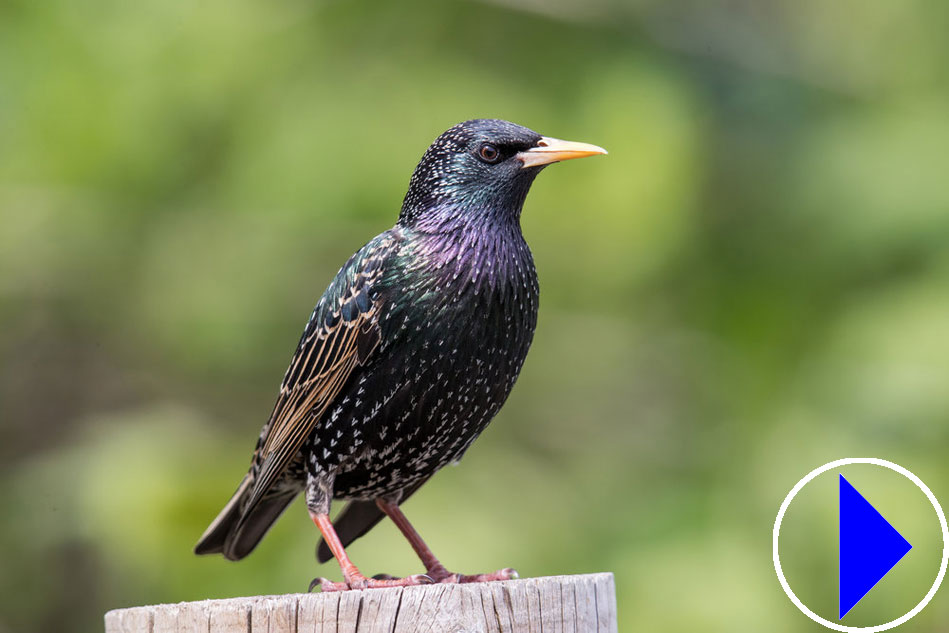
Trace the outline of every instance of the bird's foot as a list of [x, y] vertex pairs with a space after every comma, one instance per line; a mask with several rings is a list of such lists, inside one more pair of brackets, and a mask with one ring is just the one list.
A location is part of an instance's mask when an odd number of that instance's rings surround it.
[[427, 574], [419, 574], [400, 578], [382, 574], [369, 578], [360, 574], [351, 576], [342, 582], [335, 582], [325, 578], [316, 578], [310, 583], [309, 592], [319, 585], [322, 592], [329, 592], [378, 588], [431, 584], [436, 581]]
[[439, 569], [430, 570], [428, 574], [436, 583], [468, 583], [498, 581], [517, 579], [519, 576], [516, 570], [510, 568], [506, 568], [490, 573], [466, 575], [450, 572], [443, 567]]

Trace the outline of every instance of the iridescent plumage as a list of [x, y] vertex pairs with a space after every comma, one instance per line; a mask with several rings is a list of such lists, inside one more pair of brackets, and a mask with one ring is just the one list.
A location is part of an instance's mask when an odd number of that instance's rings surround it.
[[[287, 371], [271, 417], [262, 430], [249, 471], [237, 492], [195, 548], [198, 553], [220, 552], [235, 561], [249, 553], [286, 505], [303, 490], [313, 519], [328, 514], [332, 499], [351, 500], [335, 525], [343, 547], [366, 531], [443, 466], [458, 460], [499, 410], [512, 388], [528, 352], [537, 320], [538, 286], [533, 259], [520, 230], [520, 212], [529, 187], [543, 165], [524, 168], [524, 152], [549, 152], [547, 140], [530, 130], [501, 120], [474, 120], [457, 125], [440, 136], [427, 151], [412, 176], [397, 224], [365, 245], [340, 269], [313, 311]], [[319, 553], [321, 561], [333, 556], [324, 542]]]

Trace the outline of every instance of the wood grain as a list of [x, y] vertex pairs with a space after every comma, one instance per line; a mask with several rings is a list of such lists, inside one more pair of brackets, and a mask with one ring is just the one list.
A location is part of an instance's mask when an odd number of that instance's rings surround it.
[[105, 633], [613, 633], [617, 631], [615, 589], [612, 573], [535, 578], [498, 582], [463, 584], [443, 584], [334, 593], [298, 594], [263, 596], [127, 608], [110, 611], [105, 616]]

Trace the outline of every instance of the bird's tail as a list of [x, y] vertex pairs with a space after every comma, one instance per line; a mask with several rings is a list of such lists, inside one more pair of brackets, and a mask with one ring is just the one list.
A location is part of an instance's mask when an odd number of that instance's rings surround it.
[[246, 475], [238, 488], [229, 501], [205, 531], [194, 548], [195, 553], [200, 555], [220, 553], [230, 560], [240, 560], [249, 554], [256, 546], [279, 516], [298, 494], [299, 490], [290, 489], [264, 498], [246, 513], [245, 508], [254, 488], [250, 475]]

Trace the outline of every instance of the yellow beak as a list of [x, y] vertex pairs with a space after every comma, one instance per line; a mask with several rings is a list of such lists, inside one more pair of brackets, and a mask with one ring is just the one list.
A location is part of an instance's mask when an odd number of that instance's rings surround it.
[[549, 137], [541, 137], [536, 146], [515, 155], [523, 162], [523, 168], [538, 166], [560, 161], [607, 153], [605, 149], [591, 144], [567, 141]]

